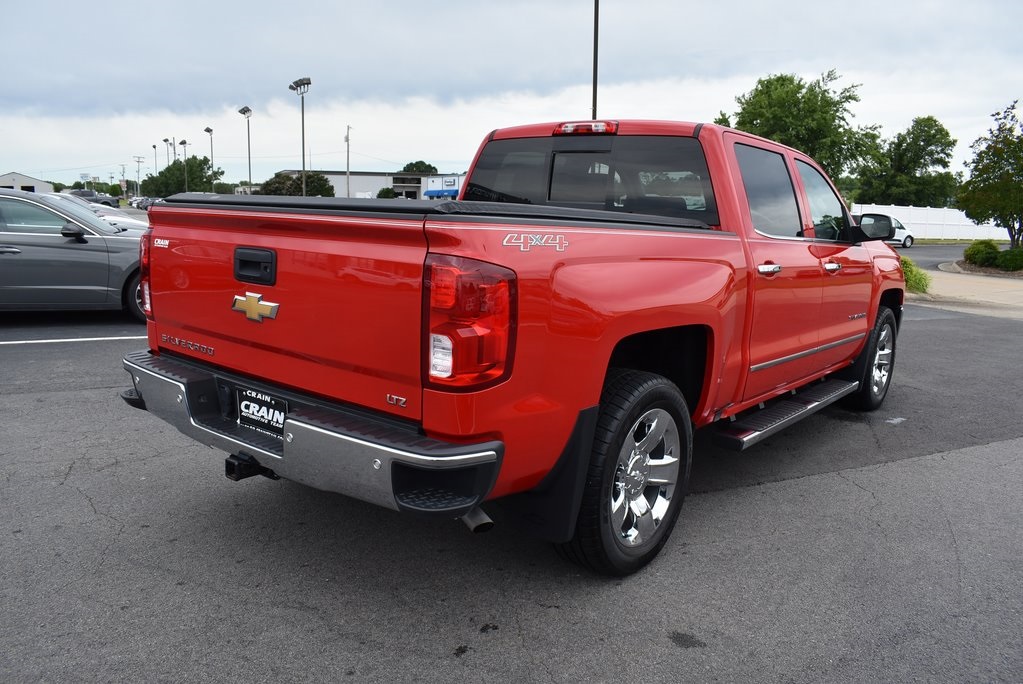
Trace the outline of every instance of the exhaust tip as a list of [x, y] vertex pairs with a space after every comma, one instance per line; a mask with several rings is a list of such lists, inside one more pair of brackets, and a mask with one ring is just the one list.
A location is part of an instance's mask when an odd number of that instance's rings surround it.
[[493, 528], [494, 522], [480, 507], [475, 507], [460, 518], [472, 533], [477, 534], [486, 532]]

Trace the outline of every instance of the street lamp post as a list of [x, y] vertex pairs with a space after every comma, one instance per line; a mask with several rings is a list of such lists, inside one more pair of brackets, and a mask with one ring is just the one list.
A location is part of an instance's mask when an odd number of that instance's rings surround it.
[[248, 193], [252, 194], [251, 156], [251, 146], [250, 123], [250, 118], [252, 114], [251, 108], [247, 106], [244, 106], [237, 111], [244, 116], [246, 120], [247, 136], [248, 164]]
[[598, 63], [599, 11], [599, 0], [594, 0], [594, 14], [593, 27], [594, 31], [593, 38], [593, 62], [592, 77], [593, 81], [592, 88], [592, 119], [597, 120], [597, 98], [598, 76]]
[[350, 132], [352, 128], [350, 125], [346, 125], [346, 133], [344, 139], [346, 146], [346, 197], [351, 198], [350, 191]]
[[300, 96], [301, 102], [302, 141], [302, 195], [306, 197], [306, 181], [305, 158], [305, 138], [304, 115], [304, 96], [311, 84], [311, 80], [307, 76], [294, 81], [289, 85], [289, 89], [295, 92]]
[[166, 157], [166, 164], [165, 169], [170, 163], [170, 150], [171, 142], [169, 138], [164, 138], [163, 141], [165, 145]]
[[157, 145], [153, 143], [152, 147], [154, 151], [154, 166], [153, 177], [157, 176], [159, 172], [158, 167], [157, 149]]
[[209, 126], [204, 129], [204, 132], [208, 133], [210, 137], [210, 144], [211, 148], [210, 161], [211, 189], [211, 192], [215, 193], [215, 187], [213, 155], [213, 129]]
[[184, 139], [178, 142], [183, 148], [183, 156], [182, 156], [184, 164], [184, 190], [187, 194], [188, 190], [187, 177], [187, 141]]

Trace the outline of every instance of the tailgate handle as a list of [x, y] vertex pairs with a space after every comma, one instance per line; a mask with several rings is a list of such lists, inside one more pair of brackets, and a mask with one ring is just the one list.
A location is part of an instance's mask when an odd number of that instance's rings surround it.
[[276, 281], [276, 255], [273, 250], [241, 247], [237, 247], [234, 254], [234, 277], [241, 282], [257, 284], [274, 285]]

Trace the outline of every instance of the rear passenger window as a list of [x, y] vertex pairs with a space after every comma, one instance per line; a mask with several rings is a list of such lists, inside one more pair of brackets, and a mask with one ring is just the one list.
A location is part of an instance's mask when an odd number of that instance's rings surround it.
[[815, 237], [830, 240], [837, 240], [842, 238], [847, 227], [846, 213], [841, 202], [823, 175], [813, 167], [803, 161], [797, 160], [796, 166], [806, 192], [814, 227]]
[[748, 145], [736, 144], [735, 149], [754, 227], [760, 233], [771, 236], [784, 237], [802, 237], [802, 227], [794, 187], [783, 156], [778, 153]]

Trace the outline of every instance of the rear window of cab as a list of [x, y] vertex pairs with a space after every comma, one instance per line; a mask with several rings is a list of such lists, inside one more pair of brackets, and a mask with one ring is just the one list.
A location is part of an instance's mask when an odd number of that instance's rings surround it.
[[699, 141], [694, 138], [671, 136], [580, 136], [509, 139], [489, 141], [478, 160], [464, 194], [464, 200], [563, 206], [691, 219], [718, 226], [719, 221], [705, 156]]

